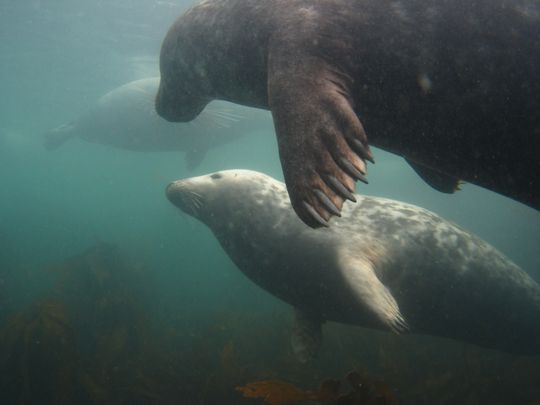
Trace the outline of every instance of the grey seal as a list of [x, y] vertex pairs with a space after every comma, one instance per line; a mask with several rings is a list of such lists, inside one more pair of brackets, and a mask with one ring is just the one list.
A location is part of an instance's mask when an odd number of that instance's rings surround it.
[[68, 140], [75, 138], [128, 150], [142, 152], [178, 151], [185, 152], [186, 166], [191, 169], [198, 166], [209, 149], [234, 141], [244, 134], [260, 129], [266, 124], [270, 123], [268, 113], [262, 110], [251, 108], [243, 108], [228, 102], [218, 101], [208, 106], [193, 123], [171, 123], [158, 116], [154, 107], [154, 101], [159, 85], [160, 77], [150, 77], [129, 82], [114, 89], [101, 97], [94, 106], [72, 121], [59, 126], [45, 134], [45, 147], [50, 150], [56, 149]]
[[165, 192], [173, 204], [209, 227], [225, 251], [241, 271], [256, 284], [295, 308], [296, 318], [292, 339], [293, 347], [301, 360], [315, 356], [321, 341], [321, 324], [328, 320], [401, 333], [408, 332], [446, 337], [516, 354], [540, 354], [540, 287], [530, 276], [504, 255], [477, 236], [429, 211], [416, 206], [388, 199], [356, 195], [357, 204], [345, 206], [341, 215], [330, 228], [314, 229], [305, 226], [293, 212], [284, 184], [262, 173], [244, 170], [230, 170], [172, 182]]
[[540, 208], [540, 0], [390, 0], [205, 0], [191, 8], [173, 24], [163, 41], [160, 58], [161, 82], [156, 101], [157, 113], [171, 121], [188, 121], [196, 117], [210, 100], [221, 99], [245, 105], [267, 108], [272, 111], [284, 176], [293, 207], [302, 220], [312, 227], [326, 226], [331, 216], [339, 216], [344, 200], [351, 200], [356, 180], [366, 182], [366, 161], [373, 160], [369, 144], [403, 156], [427, 183], [442, 192], [453, 192], [461, 181], [470, 182], [517, 200], [536, 209]]

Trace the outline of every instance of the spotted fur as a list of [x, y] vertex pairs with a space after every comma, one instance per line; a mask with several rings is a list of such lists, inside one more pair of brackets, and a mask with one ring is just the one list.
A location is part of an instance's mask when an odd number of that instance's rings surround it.
[[244, 170], [230, 170], [174, 182], [167, 188], [167, 195], [171, 202], [209, 227], [230, 257], [247, 276], [260, 286], [308, 316], [309, 326], [298, 330], [317, 330], [312, 320], [343, 322], [401, 333], [405, 331], [453, 338], [504, 351], [525, 354], [540, 354], [540, 286], [513, 262], [489, 244], [461, 227], [423, 208], [393, 200], [356, 195], [358, 204], [346, 206], [331, 228], [313, 229], [306, 227], [295, 214], [288, 199], [284, 184], [262, 173]]

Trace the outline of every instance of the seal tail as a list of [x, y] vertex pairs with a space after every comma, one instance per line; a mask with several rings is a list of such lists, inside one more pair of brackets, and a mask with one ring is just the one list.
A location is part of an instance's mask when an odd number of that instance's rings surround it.
[[57, 149], [74, 136], [72, 130], [74, 125], [70, 124], [64, 124], [44, 134], [44, 138], [43, 145], [49, 151]]

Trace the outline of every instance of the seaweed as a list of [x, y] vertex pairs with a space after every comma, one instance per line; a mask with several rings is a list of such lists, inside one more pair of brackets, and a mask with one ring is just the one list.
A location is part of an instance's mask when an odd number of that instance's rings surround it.
[[356, 371], [352, 371], [345, 377], [350, 386], [350, 392], [342, 394], [339, 390], [340, 386], [340, 381], [336, 380], [324, 380], [321, 384], [318, 390], [313, 391], [301, 389], [290, 383], [279, 381], [260, 381], [248, 384], [244, 386], [236, 387], [236, 390], [242, 393], [245, 398], [263, 398], [265, 402], [271, 405], [284, 405], [307, 401], [322, 401], [334, 405], [396, 405], [397, 401], [391, 389], [385, 384], [379, 381], [373, 380], [365, 374], [361, 374]]
[[[365, 329], [329, 323], [325, 328], [325, 341], [318, 360], [307, 364], [296, 362], [289, 344], [292, 316], [282, 306], [272, 312], [261, 312], [251, 306], [235, 311], [205, 309], [197, 312], [189, 305], [156, 304], [161, 293], [154, 276], [161, 270], [128, 258], [114, 245], [101, 243], [83, 252], [41, 270], [56, 281], [45, 294], [33, 295], [34, 301], [10, 314], [0, 331], [0, 387], [3, 404], [144, 404], [233, 405], [256, 403], [278, 404], [313, 403], [324, 405], [395, 404], [397, 394], [401, 404], [466, 404], [479, 403], [502, 404], [534, 404], [540, 397], [540, 387], [537, 382], [540, 371], [540, 358], [515, 357], [446, 340], [414, 336], [395, 336]], [[16, 290], [6, 288], [4, 302], [11, 302], [24, 292], [28, 275], [11, 270], [10, 285], [20, 285]], [[351, 369], [358, 369], [339, 382], [325, 377], [340, 375]], [[12, 269], [25, 268], [10, 262]], [[34, 269], [31, 277], [41, 278]], [[309, 391], [300, 387], [319, 387]]]
[[3, 396], [9, 398], [11, 404], [28, 403], [44, 403], [67, 404], [76, 402], [77, 393], [74, 387], [78, 386], [79, 370], [79, 354], [76, 347], [74, 332], [65, 307], [63, 303], [53, 300], [45, 300], [32, 305], [24, 311], [11, 318], [0, 333], [0, 373], [2, 377], [0, 387]]

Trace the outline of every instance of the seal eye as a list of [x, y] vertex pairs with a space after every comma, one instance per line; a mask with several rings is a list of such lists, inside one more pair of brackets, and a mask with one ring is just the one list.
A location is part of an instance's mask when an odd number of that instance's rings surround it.
[[215, 173], [216, 174], [212, 174], [210, 177], [213, 179], [218, 179], [222, 178], [222, 175], [221, 174]]

